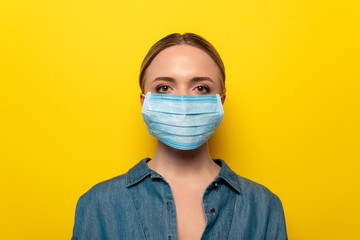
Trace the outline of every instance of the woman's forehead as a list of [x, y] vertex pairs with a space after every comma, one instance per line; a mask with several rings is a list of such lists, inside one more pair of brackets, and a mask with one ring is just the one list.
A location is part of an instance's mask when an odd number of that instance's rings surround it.
[[218, 66], [212, 58], [204, 51], [196, 47], [188, 45], [177, 45], [167, 48], [159, 53], [153, 60], [149, 66], [146, 72], [147, 78], [152, 78], [160, 74], [171, 75], [175, 77], [201, 75], [206, 75], [218, 78], [219, 72]]

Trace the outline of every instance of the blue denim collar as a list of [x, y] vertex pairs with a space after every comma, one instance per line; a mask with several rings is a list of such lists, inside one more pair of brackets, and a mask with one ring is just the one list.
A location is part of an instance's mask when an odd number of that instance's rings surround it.
[[[148, 167], [147, 162], [151, 160], [150, 158], [144, 158], [137, 164], [129, 170], [126, 174], [126, 186], [131, 187], [135, 185], [140, 182], [147, 177], [156, 178], [163, 178], [162, 176], [153, 170]], [[239, 193], [241, 192], [241, 188], [239, 183], [237, 174], [229, 168], [229, 166], [221, 159], [214, 159], [214, 162], [218, 164], [222, 168], [217, 176], [212, 182], [217, 182], [221, 179], [225, 180], [231, 187]]]

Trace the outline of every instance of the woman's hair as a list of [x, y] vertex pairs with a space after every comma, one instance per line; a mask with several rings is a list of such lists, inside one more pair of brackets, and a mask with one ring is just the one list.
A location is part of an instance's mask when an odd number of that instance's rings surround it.
[[172, 34], [168, 35], [157, 42], [152, 46], [147, 54], [144, 59], [141, 66], [139, 80], [140, 87], [143, 93], [144, 91], [144, 77], [146, 70], [156, 56], [162, 51], [172, 46], [179, 45], [184, 45], [182, 44], [193, 46], [198, 48], [202, 50], [208, 54], [215, 62], [220, 70], [221, 76], [221, 81], [223, 93], [226, 91], [225, 84], [225, 68], [222, 60], [220, 56], [212, 44], [202, 37], [196, 34], [192, 33], [185, 33], [183, 34], [175, 33]]

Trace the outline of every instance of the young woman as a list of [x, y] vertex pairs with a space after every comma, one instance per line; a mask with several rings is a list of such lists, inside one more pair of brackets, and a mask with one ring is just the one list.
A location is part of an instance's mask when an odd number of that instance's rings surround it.
[[219, 125], [223, 116], [222, 104], [225, 100], [225, 72], [223, 62], [214, 47], [202, 37], [191, 33], [169, 35], [159, 41], [150, 49], [141, 66], [140, 78], [142, 113], [150, 134], [158, 139], [157, 151], [152, 158], [143, 159], [125, 174], [119, 176], [96, 185], [80, 198], [76, 208], [75, 221], [72, 239], [177, 240], [205, 240], [242, 239], [246, 240], [257, 239], [278, 240], [287, 239], [286, 227], [282, 205], [278, 197], [265, 187], [242, 177], [233, 172], [222, 159], [211, 159], [207, 142]]

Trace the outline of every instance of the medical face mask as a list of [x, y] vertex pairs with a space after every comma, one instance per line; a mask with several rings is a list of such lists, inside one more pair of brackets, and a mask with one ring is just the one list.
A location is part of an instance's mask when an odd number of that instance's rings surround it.
[[176, 149], [187, 150], [195, 149], [201, 146], [208, 140], [218, 127], [222, 120], [224, 113], [220, 96], [219, 94], [213, 95], [187, 95], [159, 94], [147, 92], [142, 109], [142, 113], [144, 120], [151, 135], [156, 137], [165, 144]]

